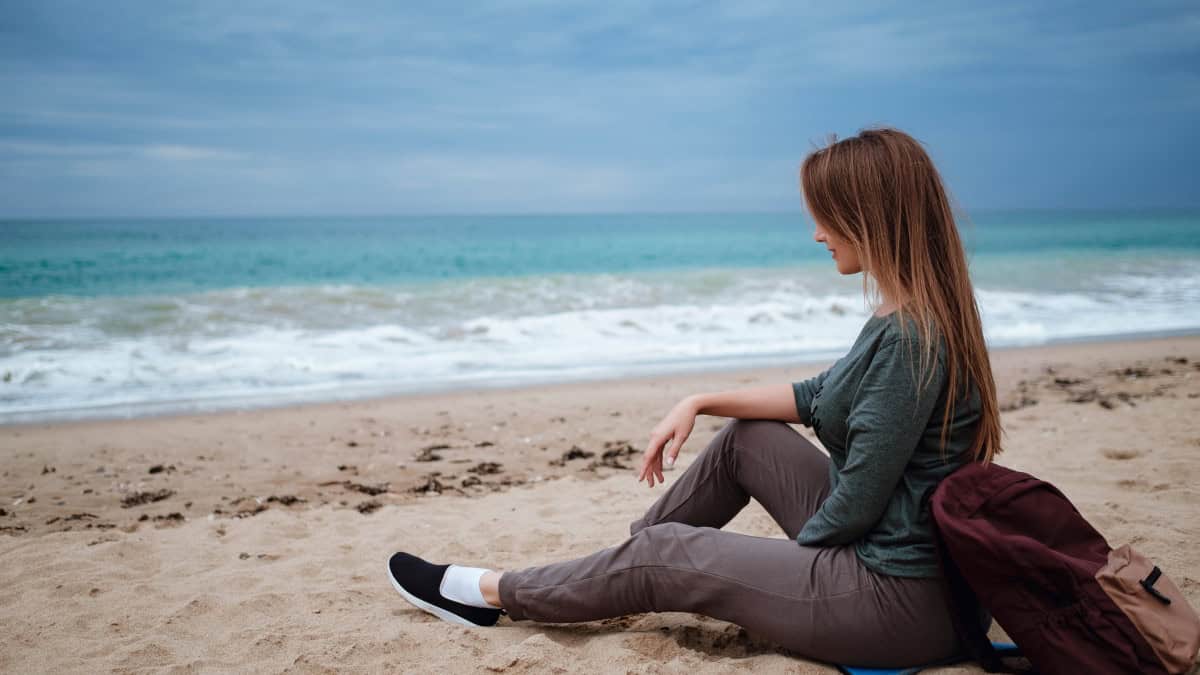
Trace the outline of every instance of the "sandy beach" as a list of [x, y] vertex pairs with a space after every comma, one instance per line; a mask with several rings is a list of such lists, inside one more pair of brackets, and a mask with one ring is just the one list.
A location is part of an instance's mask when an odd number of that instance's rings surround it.
[[[446, 393], [218, 414], [0, 427], [0, 450], [4, 457], [0, 510], [0, 670], [7, 672], [577, 672], [584, 673], [835, 672], [787, 653], [726, 622], [684, 613], [637, 615], [594, 623], [555, 625], [503, 620], [493, 629], [469, 629], [447, 624], [406, 604], [390, 587], [383, 569], [392, 551], [406, 549], [436, 561], [513, 568], [574, 557], [621, 542], [631, 521], [663, 491], [637, 483], [632, 469], [653, 425], [685, 394], [812, 376], [827, 364]], [[1166, 571], [1198, 607], [1200, 600], [1200, 336], [1066, 344], [992, 352], [1006, 435], [1000, 462], [1058, 484], [1114, 547], [1130, 541]], [[683, 469], [727, 420], [701, 416], [674, 472]], [[761, 536], [783, 536], [754, 502], [728, 528]], [[930, 672], [977, 672], [963, 666]]]

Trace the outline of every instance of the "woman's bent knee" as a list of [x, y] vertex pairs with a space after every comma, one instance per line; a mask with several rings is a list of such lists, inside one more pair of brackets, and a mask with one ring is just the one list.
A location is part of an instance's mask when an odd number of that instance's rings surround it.
[[786, 423], [776, 420], [752, 419], [745, 419], [733, 418], [720, 430], [710, 443], [707, 449], [722, 451], [729, 453], [753, 451], [770, 443], [772, 438], [779, 439], [781, 434], [787, 433], [796, 434]]
[[803, 455], [810, 451], [823, 456], [814, 444], [785, 422], [777, 420], [753, 419], [734, 419], [719, 433], [727, 435], [720, 445], [735, 454], [755, 453], [766, 454], [785, 452], [790, 456], [794, 454]]

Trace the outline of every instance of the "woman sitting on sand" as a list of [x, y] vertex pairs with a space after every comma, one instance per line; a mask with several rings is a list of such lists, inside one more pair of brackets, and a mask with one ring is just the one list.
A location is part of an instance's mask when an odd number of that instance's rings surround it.
[[[494, 625], [503, 612], [513, 620], [579, 622], [644, 612], [686, 611], [733, 622], [800, 655], [818, 660], [868, 667], [904, 667], [954, 656], [960, 652], [940, 580], [931, 519], [922, 497], [962, 462], [990, 460], [1000, 449], [1001, 430], [994, 383], [962, 244], [939, 174], [919, 142], [901, 131], [873, 128], [810, 153], [800, 168], [802, 194], [815, 224], [814, 239], [830, 249], [840, 275], [864, 273], [863, 292], [875, 308], [847, 354], [823, 372], [805, 381], [689, 396], [678, 403], [652, 431], [637, 479], [664, 483], [663, 466], [672, 466], [699, 413], [733, 418], [668, 490], [631, 527], [629, 540], [578, 559], [512, 571], [433, 564], [401, 551], [388, 561], [392, 584], [409, 602], [450, 622], [480, 626]], [[750, 536], [720, 530], [754, 497], [787, 534], [787, 539]], [[788, 424], [811, 426], [829, 453], [828, 457]]]

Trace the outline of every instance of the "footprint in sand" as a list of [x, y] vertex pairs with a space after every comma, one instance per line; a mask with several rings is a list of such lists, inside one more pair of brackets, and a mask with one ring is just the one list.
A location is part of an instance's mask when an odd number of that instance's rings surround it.
[[515, 671], [520, 672], [539, 672], [552, 670], [552, 664], [569, 662], [571, 653], [542, 633], [538, 633], [517, 644], [493, 653], [483, 664], [488, 671], [497, 672]]
[[670, 637], [682, 648], [719, 658], [726, 657], [743, 658], [759, 654], [770, 653], [775, 650], [771, 645], [759, 641], [749, 636], [745, 629], [733, 624], [706, 621], [701, 626], [683, 626], [671, 629], [665, 633]]
[[125, 668], [131, 669], [138, 669], [170, 666], [176, 659], [174, 652], [162, 645], [151, 642], [145, 646], [134, 650], [119, 664]]
[[1105, 458], [1119, 461], [1133, 459], [1143, 456], [1147, 454], [1145, 450], [1135, 449], [1125, 449], [1103, 448], [1101, 451]]
[[1118, 486], [1124, 489], [1147, 493], [1163, 491], [1171, 487], [1170, 483], [1160, 483], [1152, 484], [1147, 481], [1138, 479], [1124, 479], [1117, 482]]

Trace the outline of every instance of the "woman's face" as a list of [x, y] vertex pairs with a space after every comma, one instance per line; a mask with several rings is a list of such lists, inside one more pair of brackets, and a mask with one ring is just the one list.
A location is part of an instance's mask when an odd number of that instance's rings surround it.
[[814, 218], [815, 227], [814, 232], [814, 240], [823, 243], [831, 252], [839, 273], [846, 275], [855, 274], [862, 271], [856, 250], [851, 244], [828, 231]]

